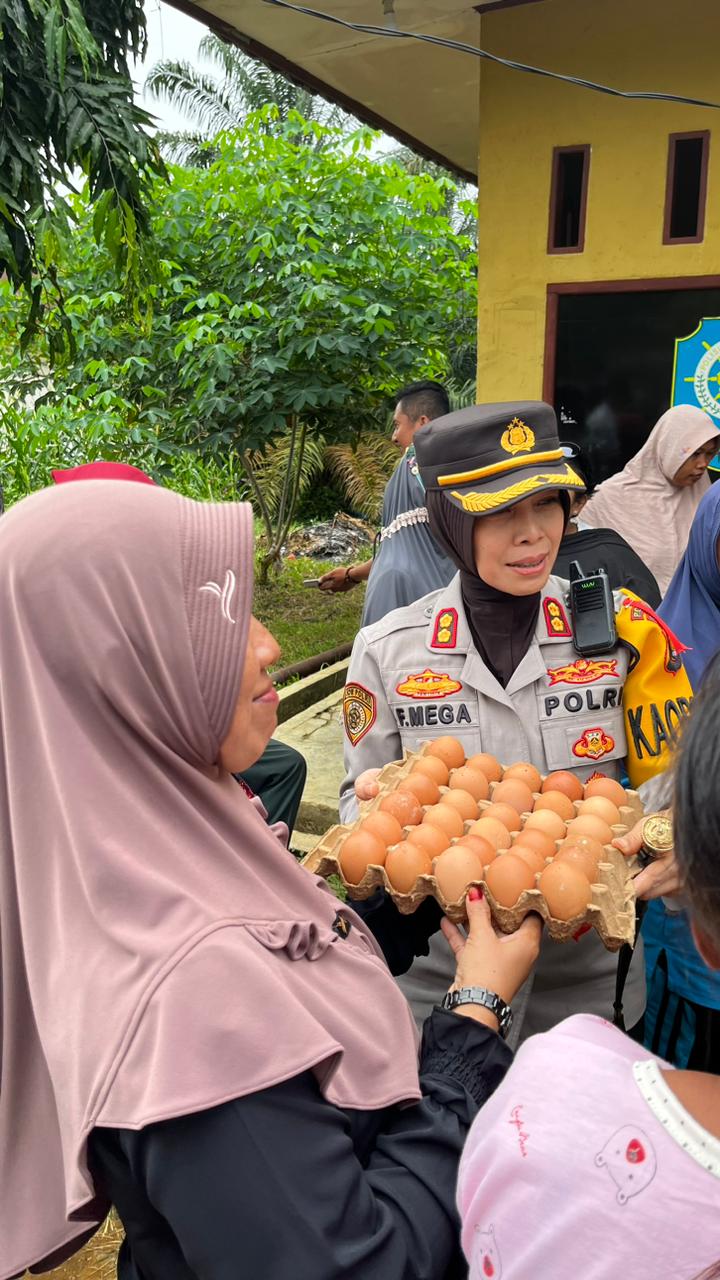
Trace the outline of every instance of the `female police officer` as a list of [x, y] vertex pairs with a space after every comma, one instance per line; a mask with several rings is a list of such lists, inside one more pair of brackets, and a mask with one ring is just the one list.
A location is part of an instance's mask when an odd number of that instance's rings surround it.
[[[415, 441], [432, 533], [460, 570], [448, 586], [360, 631], [354, 646], [344, 696], [346, 777], [341, 788], [341, 815], [346, 821], [355, 813], [356, 799], [375, 794], [374, 770], [444, 733], [458, 737], [469, 755], [485, 750], [506, 763], [525, 759], [544, 772], [568, 768], [584, 779], [596, 772], [619, 778], [625, 769], [635, 787], [665, 770], [671, 743], [691, 695], [676, 640], [643, 602], [626, 590], [614, 594], [617, 638], [599, 658], [584, 658], [576, 647], [566, 581], [549, 576], [567, 520], [570, 494], [585, 487], [561, 452], [554, 410], [542, 402], [473, 406], [437, 419], [417, 433]], [[615, 991], [616, 961], [592, 932], [571, 949], [544, 942], [522, 1034], [544, 1029], [579, 1009], [609, 1016]], [[430, 954], [417, 960], [402, 984], [418, 1015], [423, 1016], [446, 987], [452, 960], [439, 936], [430, 940]], [[644, 1012], [644, 982], [640, 957], [632, 966], [625, 991], [626, 1021], [631, 1026]], [[437, 916], [424, 912], [428, 929], [437, 928]], [[375, 904], [369, 904], [367, 919], [372, 928]], [[393, 920], [399, 930], [420, 926]], [[651, 519], [651, 512], [637, 512], [637, 519]]]

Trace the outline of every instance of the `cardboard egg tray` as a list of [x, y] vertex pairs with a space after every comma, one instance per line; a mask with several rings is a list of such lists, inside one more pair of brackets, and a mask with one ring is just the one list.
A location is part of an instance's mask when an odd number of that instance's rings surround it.
[[[543, 896], [537, 888], [523, 891], [514, 907], [505, 907], [496, 902], [482, 879], [470, 883], [482, 886], [492, 911], [494, 921], [502, 932], [514, 932], [528, 913], [534, 911], [544, 918], [547, 933], [556, 941], [568, 942], [589, 927], [595, 928], [607, 949], [616, 952], [624, 942], [633, 943], [635, 934], [635, 895], [633, 885], [633, 873], [637, 868], [637, 858], [628, 859], [612, 846], [606, 845], [604, 861], [599, 864], [597, 881], [592, 884], [592, 900], [582, 914], [566, 921], [551, 917]], [[411, 914], [428, 895], [434, 896], [449, 919], [459, 923], [466, 918], [465, 901], [449, 902], [444, 899], [433, 875], [421, 875], [408, 893], [400, 893], [392, 887], [383, 866], [369, 865], [358, 885], [349, 884], [341, 874], [339, 858], [342, 843], [412, 769], [414, 763], [425, 751], [405, 754], [403, 760], [386, 765], [378, 775], [379, 794], [370, 801], [360, 802], [358, 818], [353, 823], [331, 827], [302, 862], [310, 872], [325, 878], [335, 874], [345, 884], [351, 897], [360, 900], [366, 899], [379, 887], [384, 888], [402, 914]], [[643, 806], [636, 792], [626, 791], [628, 804], [620, 808], [623, 824], [612, 828], [614, 836], [621, 836], [643, 816]], [[491, 784], [489, 800], [479, 802], [480, 817], [490, 805], [495, 784]], [[464, 823], [465, 835], [472, 826], [472, 820]], [[575, 802], [576, 815], [580, 810], [582, 802]], [[513, 844], [520, 832], [511, 836]], [[449, 839], [449, 845], [457, 842]]]

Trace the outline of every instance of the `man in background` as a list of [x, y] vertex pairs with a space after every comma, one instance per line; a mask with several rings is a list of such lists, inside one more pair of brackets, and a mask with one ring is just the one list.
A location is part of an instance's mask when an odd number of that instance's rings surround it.
[[360, 626], [366, 626], [377, 621], [393, 610], [410, 604], [427, 593], [446, 585], [456, 572], [455, 566], [441, 551], [429, 530], [423, 487], [418, 472], [413, 441], [416, 431], [429, 422], [448, 413], [450, 408], [447, 392], [442, 384], [428, 380], [410, 384], [396, 394], [393, 420], [393, 442], [404, 451], [386, 487], [382, 511], [382, 526], [374, 559], [329, 571], [319, 581], [320, 590], [335, 592], [348, 590], [369, 579]]

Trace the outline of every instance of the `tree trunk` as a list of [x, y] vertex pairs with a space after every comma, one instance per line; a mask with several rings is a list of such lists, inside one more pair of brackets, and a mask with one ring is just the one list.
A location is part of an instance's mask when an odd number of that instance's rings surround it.
[[278, 511], [273, 515], [270, 511], [249, 454], [243, 453], [242, 458], [252, 490], [258, 505], [265, 530], [268, 550], [260, 557], [257, 574], [258, 585], [266, 585], [272, 568], [281, 566], [281, 551], [292, 523], [299, 498], [301, 473], [306, 441], [306, 424], [299, 425], [296, 414], [292, 416], [288, 423], [291, 433], [291, 443]]

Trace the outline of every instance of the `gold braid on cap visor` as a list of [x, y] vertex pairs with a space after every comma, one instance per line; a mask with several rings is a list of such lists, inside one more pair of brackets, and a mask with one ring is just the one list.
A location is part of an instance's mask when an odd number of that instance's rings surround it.
[[451, 496], [459, 501], [465, 511], [475, 514], [486, 513], [506, 504], [523, 498], [542, 488], [567, 487], [584, 489], [585, 485], [578, 475], [568, 466], [565, 471], [556, 473], [543, 473], [529, 477], [507, 488], [494, 493], [480, 492], [462, 493], [456, 490], [451, 491]]

